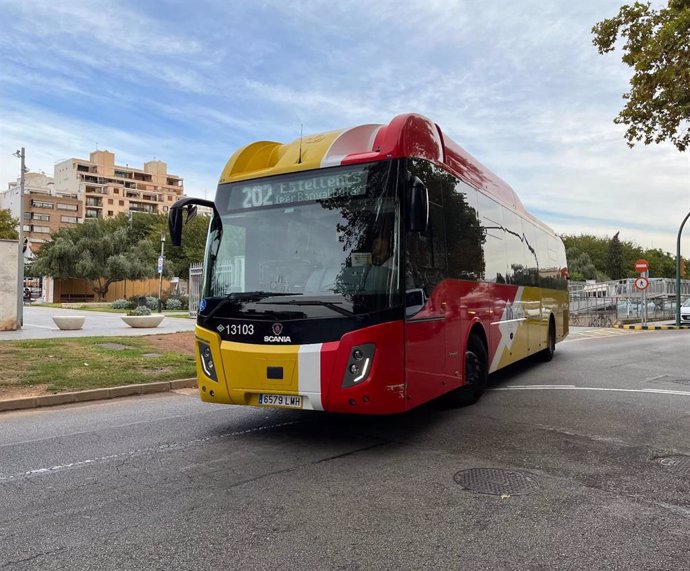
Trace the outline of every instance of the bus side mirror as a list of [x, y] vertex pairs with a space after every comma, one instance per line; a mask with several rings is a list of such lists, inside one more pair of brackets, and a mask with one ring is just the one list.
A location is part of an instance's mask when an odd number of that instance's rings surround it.
[[[214, 215], [217, 216], [217, 212], [214, 203], [211, 201], [191, 197], [187, 197], [179, 200], [174, 204], [170, 208], [168, 216], [168, 225], [172, 243], [175, 246], [181, 246], [182, 229], [184, 224], [188, 223], [197, 215], [197, 205], [205, 206], [213, 209]], [[185, 220], [183, 215], [185, 210], [187, 214]]]
[[168, 220], [169, 232], [171, 237], [171, 241], [174, 246], [181, 246], [181, 238], [183, 222], [183, 212], [182, 208], [177, 208], [173, 205], [169, 212]]
[[407, 221], [406, 227], [408, 231], [425, 233], [428, 229], [429, 213], [429, 206], [428, 191], [426, 187], [418, 177], [414, 177], [408, 196]]

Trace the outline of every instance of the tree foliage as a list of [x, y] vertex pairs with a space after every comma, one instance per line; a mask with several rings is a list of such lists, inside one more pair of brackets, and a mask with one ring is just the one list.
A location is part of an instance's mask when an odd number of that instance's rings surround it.
[[93, 289], [100, 301], [104, 298], [111, 284], [126, 279], [134, 280], [152, 277], [155, 273], [155, 250], [151, 241], [147, 239], [133, 241], [127, 228], [122, 226], [121, 221], [117, 219], [95, 219], [71, 228], [64, 228], [53, 235], [52, 240], [41, 247], [31, 269], [33, 275], [47, 275], [57, 278], [76, 278], [92, 280], [95, 284]]
[[634, 70], [630, 83], [630, 91], [622, 96], [628, 102], [613, 122], [627, 126], [626, 137], [629, 147], [642, 140], [646, 144], [669, 140], [682, 152], [690, 143], [690, 0], [669, 0], [667, 8], [653, 10], [650, 3], [636, 3], [622, 6], [616, 16], [597, 23], [592, 30], [594, 37], [593, 42], [600, 54], [614, 51], [618, 37], [624, 38], [622, 61]]
[[0, 239], [16, 240], [18, 237], [18, 233], [17, 229], [20, 221], [12, 216], [10, 210], [6, 209], [2, 209], [0, 212]]
[[165, 247], [165, 260], [164, 271], [166, 276], [179, 276], [186, 280], [188, 275], [190, 263], [203, 261], [207, 234], [210, 218], [203, 216], [198, 216], [184, 226], [182, 245], [178, 247], [173, 246], [171, 240], [168, 228], [168, 219], [166, 214], [160, 214], [134, 213], [131, 218], [125, 215], [118, 217], [118, 224], [124, 227], [129, 227], [132, 241], [148, 239], [160, 249], [161, 235], [164, 231], [166, 236]]
[[561, 235], [565, 246], [570, 276], [573, 281], [581, 281], [587, 279], [594, 279], [602, 281], [635, 277], [639, 275], [634, 269], [634, 262], [639, 259], [646, 259], [649, 263], [651, 277], [675, 278], [675, 256], [656, 248], [645, 249], [630, 241], [618, 239], [623, 270], [621, 278], [615, 278], [608, 270], [610, 246], [613, 240], [606, 237], [598, 237], [588, 234], [576, 235]]
[[606, 270], [611, 279], [616, 280], [623, 279], [626, 277], [626, 273], [624, 263], [623, 247], [619, 238], [619, 232], [617, 232], [609, 242], [608, 247]]

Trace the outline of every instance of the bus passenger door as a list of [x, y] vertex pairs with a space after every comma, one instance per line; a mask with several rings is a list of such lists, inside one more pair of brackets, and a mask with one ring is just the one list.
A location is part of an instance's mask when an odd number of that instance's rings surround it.
[[444, 286], [446, 275], [445, 239], [441, 205], [435, 200], [437, 195], [433, 182], [429, 186], [430, 209], [428, 232], [410, 232], [406, 233], [406, 254], [404, 258], [404, 282], [406, 294], [405, 355], [407, 394], [409, 407], [419, 405], [447, 391], [449, 384], [447, 357], [448, 316], [451, 305], [448, 296], [448, 288]]

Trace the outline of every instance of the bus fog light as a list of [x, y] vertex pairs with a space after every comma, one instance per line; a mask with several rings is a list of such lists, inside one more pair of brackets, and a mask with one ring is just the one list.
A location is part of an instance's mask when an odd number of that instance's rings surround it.
[[198, 342], [198, 346], [200, 357], [201, 364], [203, 371], [206, 376], [212, 380], [217, 382], [217, 376], [210, 346], [202, 342]]
[[342, 382], [342, 388], [352, 387], [360, 384], [367, 380], [372, 368], [375, 350], [375, 344], [371, 343], [356, 346], [352, 349]]

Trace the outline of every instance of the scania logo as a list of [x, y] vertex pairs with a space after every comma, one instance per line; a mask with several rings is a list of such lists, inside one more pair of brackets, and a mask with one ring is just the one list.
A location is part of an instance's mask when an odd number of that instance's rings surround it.
[[264, 337], [264, 342], [269, 343], [279, 342], [280, 343], [291, 343], [291, 339], [290, 336], [284, 336], [280, 334], [283, 332], [283, 325], [280, 323], [274, 323], [272, 326], [273, 335], [268, 335]]

